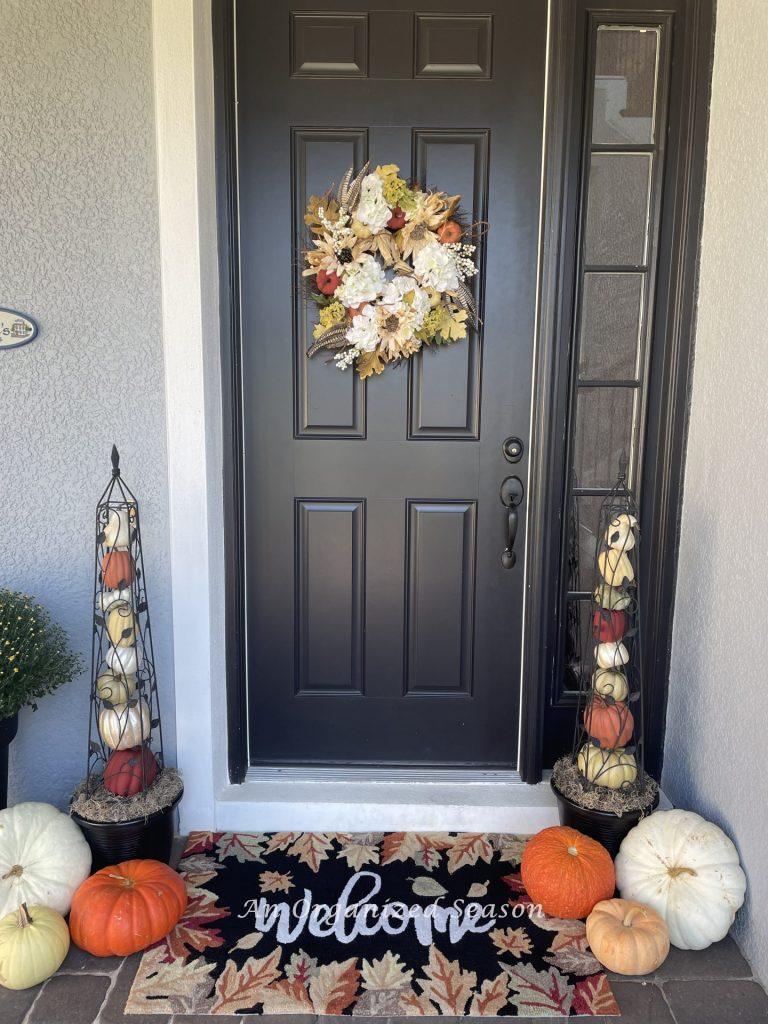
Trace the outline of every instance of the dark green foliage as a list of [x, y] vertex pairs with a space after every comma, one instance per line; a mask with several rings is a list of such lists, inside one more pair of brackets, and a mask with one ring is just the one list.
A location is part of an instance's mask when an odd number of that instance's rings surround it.
[[68, 639], [63, 629], [51, 620], [47, 611], [28, 595], [0, 588], [0, 719], [10, 717], [27, 705], [36, 708], [38, 699], [70, 681], [83, 669], [82, 657], [71, 650]]

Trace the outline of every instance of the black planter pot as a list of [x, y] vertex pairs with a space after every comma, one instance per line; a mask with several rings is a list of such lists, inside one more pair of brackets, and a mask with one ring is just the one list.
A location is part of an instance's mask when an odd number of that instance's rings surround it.
[[130, 859], [155, 859], [166, 863], [170, 861], [174, 832], [174, 811], [182, 796], [183, 790], [169, 807], [156, 812], [149, 816], [122, 822], [92, 822], [72, 811], [72, 817], [83, 832], [92, 852], [92, 871]]
[[658, 804], [659, 798], [658, 792], [653, 802], [645, 809], [626, 812], [620, 816], [610, 812], [582, 807], [563, 795], [551, 779], [551, 785], [558, 802], [560, 823], [571, 827], [601, 843], [613, 858], [618, 854], [621, 843], [630, 830], [636, 825], [643, 816], [652, 812]]
[[8, 771], [8, 762], [9, 746], [16, 735], [18, 730], [18, 714], [0, 720], [0, 810], [6, 809], [7, 805]]

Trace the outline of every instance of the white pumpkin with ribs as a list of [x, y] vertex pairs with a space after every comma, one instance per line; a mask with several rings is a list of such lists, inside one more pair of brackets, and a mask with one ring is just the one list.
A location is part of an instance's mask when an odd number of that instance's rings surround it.
[[615, 862], [617, 884], [622, 898], [636, 900], [650, 906], [666, 920], [673, 946], [683, 949], [703, 949], [726, 936], [744, 900], [746, 881], [735, 845], [719, 827], [692, 812], [677, 809], [657, 812], [642, 820], [624, 839]]

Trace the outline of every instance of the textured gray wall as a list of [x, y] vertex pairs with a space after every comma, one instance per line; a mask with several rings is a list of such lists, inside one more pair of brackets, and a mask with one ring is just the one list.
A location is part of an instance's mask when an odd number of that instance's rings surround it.
[[[111, 442], [117, 443], [126, 480], [141, 501], [144, 549], [167, 750], [173, 760], [173, 713], [170, 574], [168, 556], [166, 442], [155, 153], [150, 0], [0, 0], [3, 56], [0, 121], [0, 303], [29, 313], [41, 323], [41, 337], [26, 347], [0, 353], [0, 585], [27, 590], [44, 602], [70, 635], [75, 646], [90, 655], [94, 505], [109, 477]], [[10, 800], [37, 799], [64, 805], [84, 770], [87, 750], [88, 678], [84, 676], [41, 702], [38, 712], [24, 712], [11, 752]]]
[[718, 0], [717, 20], [693, 392], [686, 469], [663, 782], [666, 793], [676, 805], [695, 810], [719, 823], [737, 843], [748, 878], [748, 902], [737, 918], [735, 934], [763, 982], [768, 982], [768, 855], [765, 839], [768, 796], [765, 762], [768, 692], [766, 685], [765, 631], [768, 564], [765, 524], [768, 501], [768, 464], [765, 439], [768, 434], [768, 304], [766, 242], [768, 235], [768, 199], [765, 188], [765, 168], [768, 161], [768, 110], [765, 86], [765, 52], [768, 39], [768, 6], [764, 0]]

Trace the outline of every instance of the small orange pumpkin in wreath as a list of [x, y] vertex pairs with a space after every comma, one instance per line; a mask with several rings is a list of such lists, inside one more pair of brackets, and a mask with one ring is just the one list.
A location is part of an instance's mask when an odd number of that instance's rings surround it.
[[437, 229], [437, 234], [439, 241], [443, 244], [454, 244], [459, 242], [463, 234], [463, 230], [459, 224], [454, 220], [448, 220]]
[[615, 874], [612, 860], [606, 849], [598, 842], [567, 826], [554, 826], [543, 830], [528, 841], [522, 857], [521, 874], [523, 884], [531, 900], [540, 905], [547, 915], [562, 918], [585, 918], [597, 903], [612, 897], [615, 889]]

